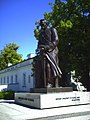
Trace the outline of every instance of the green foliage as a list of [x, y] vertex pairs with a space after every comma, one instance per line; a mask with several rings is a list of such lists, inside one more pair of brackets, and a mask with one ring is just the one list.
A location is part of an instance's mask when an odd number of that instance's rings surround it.
[[35, 30], [34, 28], [34, 35], [38, 41], [39, 37], [40, 31], [37, 27]]
[[17, 53], [17, 51], [19, 47], [18, 45], [14, 43], [9, 43], [11, 44], [5, 44], [7, 45], [3, 48], [4, 49], [0, 51], [0, 69], [2, 69], [9, 66], [8, 65], [10, 62], [12, 65], [22, 61], [22, 55]]
[[0, 99], [4, 99], [4, 96], [2, 92], [0, 92]]
[[[55, 3], [50, 5], [52, 5], [52, 10], [50, 13], [46, 13], [44, 14], [44, 18], [49, 21], [52, 25], [54, 27], [57, 29], [59, 38], [59, 46], [58, 44], [59, 52], [59, 59], [60, 63], [59, 63], [62, 70], [62, 72], [65, 77], [65, 75], [67, 76], [69, 72], [75, 70], [76, 72], [76, 77], [81, 79], [80, 80], [86, 87], [87, 85], [87, 89], [90, 90], [90, 78], [89, 74], [90, 70], [90, 33], [90, 0], [67, 0], [64, 2], [63, 2], [60, 0], [55, 0]], [[64, 76], [64, 79], [68, 79], [67, 77], [65, 78]]]
[[39, 40], [40, 30], [41, 32], [40, 24], [39, 26], [40, 21], [36, 21], [35, 26], [36, 24], [36, 28], [34, 30], [34, 35], [36, 38], [36, 40]]
[[14, 99], [14, 92], [9, 90], [10, 91], [6, 91], [0, 92], [0, 99], [5, 99], [10, 100]]

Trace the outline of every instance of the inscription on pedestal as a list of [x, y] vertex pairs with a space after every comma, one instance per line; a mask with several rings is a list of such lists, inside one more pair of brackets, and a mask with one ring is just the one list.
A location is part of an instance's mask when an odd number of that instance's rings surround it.
[[56, 100], [65, 100], [70, 99], [72, 101], [80, 101], [80, 96], [76, 97], [66, 97], [60, 98], [56, 98]]
[[23, 97], [18, 97], [19, 100], [31, 101], [35, 102], [34, 101], [34, 99], [27, 98]]

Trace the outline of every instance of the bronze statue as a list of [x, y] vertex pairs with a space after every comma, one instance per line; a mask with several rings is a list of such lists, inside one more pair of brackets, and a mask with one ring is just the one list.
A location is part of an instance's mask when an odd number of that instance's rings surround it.
[[[58, 50], [57, 46], [59, 41], [58, 39], [57, 30], [55, 28], [49, 27], [49, 25], [47, 21], [43, 19], [41, 19], [40, 22], [41, 29], [39, 38], [37, 50], [39, 51], [40, 58], [39, 62], [37, 62], [39, 66], [37, 69], [38, 72], [36, 73], [38, 74], [36, 79], [40, 79], [37, 81], [41, 83], [36, 83], [39, 84], [35, 86], [37, 87], [58, 87], [59, 85], [58, 86], [59, 82], [58, 84], [58, 78], [61, 77], [62, 72], [61, 71], [59, 67], [58, 66]], [[39, 86], [40, 85], [42, 86]]]

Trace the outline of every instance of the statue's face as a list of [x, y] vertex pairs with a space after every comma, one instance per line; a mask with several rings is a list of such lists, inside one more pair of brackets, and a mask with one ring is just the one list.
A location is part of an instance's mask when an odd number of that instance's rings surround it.
[[42, 21], [40, 25], [41, 25], [41, 29], [42, 27], [43, 29], [47, 27], [47, 26], [46, 22], [44, 22]]

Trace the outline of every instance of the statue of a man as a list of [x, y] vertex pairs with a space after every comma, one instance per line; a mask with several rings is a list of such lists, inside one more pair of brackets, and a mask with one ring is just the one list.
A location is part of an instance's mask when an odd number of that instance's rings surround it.
[[61, 73], [62, 75], [60, 68], [58, 66], [58, 50], [57, 46], [59, 41], [58, 38], [57, 30], [55, 28], [49, 27], [49, 25], [47, 21], [43, 19], [41, 19], [40, 22], [41, 29], [38, 43], [38, 48], [37, 48], [40, 52], [41, 60], [42, 58], [41, 66], [40, 68], [42, 73], [41, 74], [42, 77], [41, 78], [43, 79], [44, 83], [44, 87], [58, 87], [58, 78], [61, 77]]

